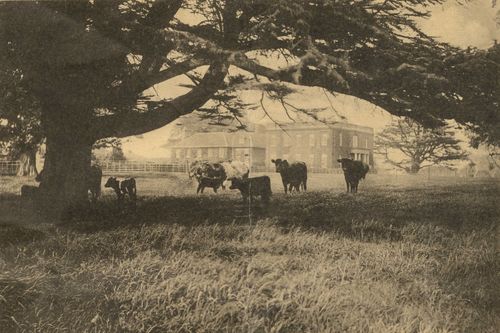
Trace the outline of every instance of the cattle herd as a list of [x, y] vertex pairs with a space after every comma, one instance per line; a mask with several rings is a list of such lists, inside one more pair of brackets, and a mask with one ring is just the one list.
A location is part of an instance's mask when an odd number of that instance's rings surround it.
[[[203, 193], [205, 188], [212, 188], [216, 194], [219, 188], [225, 189], [227, 181], [231, 183], [229, 188], [239, 190], [244, 201], [257, 197], [261, 198], [262, 203], [267, 204], [272, 194], [270, 176], [249, 177], [250, 169], [245, 163], [238, 161], [228, 161], [216, 163], [211, 163], [207, 161], [195, 161], [189, 167], [188, 174], [190, 179], [194, 178], [198, 182], [197, 193]], [[275, 167], [276, 172], [280, 174], [285, 193], [296, 191], [307, 191], [307, 167], [305, 162], [290, 162], [280, 159], [272, 160]], [[369, 170], [369, 166], [363, 162], [345, 158], [338, 160], [342, 167], [348, 192], [357, 193], [359, 181], [365, 177]], [[136, 181], [133, 177], [119, 180], [115, 177], [109, 177], [104, 186], [113, 189], [117, 197], [118, 202], [122, 203], [126, 197], [135, 205], [137, 197]], [[98, 165], [89, 167], [86, 178], [87, 187], [93, 202], [97, 201], [101, 193], [102, 170]], [[21, 203], [27, 199], [34, 200], [39, 194], [39, 189], [44, 186], [46, 180], [43, 169], [35, 179], [41, 184], [37, 186], [22, 185], [21, 190]]]

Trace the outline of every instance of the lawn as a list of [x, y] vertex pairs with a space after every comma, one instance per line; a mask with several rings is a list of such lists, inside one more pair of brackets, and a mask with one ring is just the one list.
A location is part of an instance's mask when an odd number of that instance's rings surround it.
[[499, 259], [498, 255], [499, 183], [491, 180], [434, 179], [369, 175], [357, 195], [345, 194], [341, 175], [311, 175], [308, 193], [283, 195], [277, 176], [272, 174], [273, 194], [271, 206], [266, 209], [257, 205], [249, 211], [236, 193], [228, 191], [218, 194], [193, 195], [195, 188], [186, 177], [138, 178], [139, 201], [136, 211], [120, 212], [108, 190], [95, 208], [64, 224], [55, 224], [19, 209], [18, 192], [20, 182], [29, 183], [30, 179], [0, 178], [0, 332], [496, 332], [500, 324]]

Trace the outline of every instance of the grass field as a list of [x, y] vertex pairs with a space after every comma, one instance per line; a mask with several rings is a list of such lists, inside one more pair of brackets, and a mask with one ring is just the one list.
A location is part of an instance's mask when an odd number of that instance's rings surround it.
[[500, 325], [500, 260], [498, 256], [499, 183], [490, 180], [434, 179], [369, 175], [357, 195], [344, 194], [343, 178], [338, 175], [310, 175], [309, 192], [285, 196], [277, 177], [272, 175], [273, 195], [271, 208], [252, 207], [250, 217], [238, 194], [228, 191], [219, 194], [192, 195], [196, 188], [183, 176], [138, 179], [139, 200], [137, 210], [122, 212], [115, 206], [112, 193], [107, 191], [96, 207], [79, 218], [63, 224], [54, 224], [28, 212], [19, 210], [18, 193], [21, 182], [28, 183], [33, 180], [3, 177], [0, 183], [0, 332], [497, 332]]

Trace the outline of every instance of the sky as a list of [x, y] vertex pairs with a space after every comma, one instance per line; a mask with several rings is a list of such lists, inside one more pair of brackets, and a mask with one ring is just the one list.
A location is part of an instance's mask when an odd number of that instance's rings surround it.
[[[458, 4], [456, 0], [450, 0], [445, 3], [431, 8], [432, 15], [429, 19], [418, 22], [425, 32], [441, 41], [464, 48], [470, 46], [480, 48], [487, 48], [492, 45], [494, 39], [500, 40], [500, 28], [497, 24], [495, 18], [500, 8], [500, 4], [492, 8], [492, 0], [473, 0], [462, 5]], [[320, 88], [299, 87], [300, 92], [291, 96], [291, 103], [299, 107], [326, 108], [322, 113], [325, 117], [331, 117], [341, 113], [347, 121], [355, 124], [373, 127], [377, 133], [390, 122], [391, 116], [384, 110], [363, 100], [340, 94], [326, 98], [325, 92]], [[145, 134], [140, 137], [132, 137], [123, 139], [123, 147], [125, 155], [148, 158], [161, 158], [166, 156], [165, 144], [173, 126], [172, 124]], [[165, 83], [157, 85], [149, 92], [158, 99], [172, 97], [187, 92], [184, 88], [174, 87], [180, 83], [189, 83], [183, 78], [176, 78]], [[265, 101], [267, 110], [270, 110], [276, 119], [285, 121], [286, 116], [279, 104], [269, 101]], [[244, 92], [243, 97], [246, 102], [258, 102], [261, 93], [254, 92]], [[255, 121], [263, 120], [264, 114], [262, 110], [257, 109], [252, 112], [251, 119]]]

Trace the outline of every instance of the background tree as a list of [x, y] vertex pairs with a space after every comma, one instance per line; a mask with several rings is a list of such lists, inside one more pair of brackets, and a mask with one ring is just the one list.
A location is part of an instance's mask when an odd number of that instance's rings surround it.
[[[63, 208], [85, 200], [85, 172], [90, 164], [92, 144], [102, 138], [137, 135], [162, 127], [181, 116], [200, 108], [213, 97], [227, 104], [223, 92], [229, 89], [260, 89], [269, 94], [275, 89], [281, 100], [287, 99], [282, 92], [283, 83], [322, 87], [330, 91], [344, 93], [370, 101], [396, 115], [410, 116], [427, 126], [441, 126], [443, 118], [455, 118], [460, 122], [473, 124], [498, 123], [498, 109], [491, 105], [497, 98], [483, 98], [486, 109], [480, 112], [471, 104], [475, 98], [482, 98], [480, 94], [466, 94], [476, 77], [466, 78], [458, 86], [454, 79], [462, 73], [455, 68], [470, 58], [482, 60], [485, 56], [472, 49], [467, 57], [462, 50], [438, 43], [419, 29], [415, 20], [427, 16], [426, 6], [442, 2], [438, 0], [371, 0], [354, 2], [349, 0], [279, 1], [255, 0], [146, 0], [141, 2], [119, 0], [0, 2], [0, 57], [8, 60], [1, 64], [22, 72], [22, 85], [40, 103], [42, 128], [47, 139], [46, 169], [47, 179], [44, 189], [56, 208]], [[201, 75], [186, 94], [154, 102], [143, 92], [156, 84], [181, 75], [192, 77], [195, 72]], [[278, 55], [286, 61], [282, 67], [267, 66], [259, 61], [264, 57], [276, 59]], [[231, 80], [230, 68], [246, 74], [244, 80]], [[181, 12], [195, 14], [193, 22], [181, 21]], [[488, 68], [497, 68], [493, 60], [487, 62]]]
[[400, 168], [409, 173], [416, 174], [423, 168], [435, 165], [439, 165], [450, 166], [450, 162], [465, 159], [467, 154], [459, 145], [460, 141], [454, 137], [454, 133], [449, 126], [444, 126], [439, 128], [427, 129], [416, 121], [408, 118], [396, 119], [378, 135], [375, 141], [377, 152], [385, 157], [385, 161], [396, 167]]
[[18, 176], [32, 176], [37, 174], [36, 163], [36, 154], [43, 140], [43, 133], [40, 120], [40, 108], [36, 100], [31, 96], [27, 92], [21, 85], [21, 72], [9, 70], [0, 70], [0, 148], [7, 152], [8, 158], [20, 161], [20, 166], [18, 170]]

